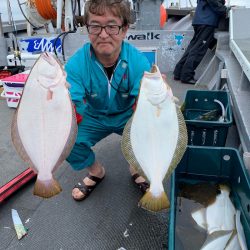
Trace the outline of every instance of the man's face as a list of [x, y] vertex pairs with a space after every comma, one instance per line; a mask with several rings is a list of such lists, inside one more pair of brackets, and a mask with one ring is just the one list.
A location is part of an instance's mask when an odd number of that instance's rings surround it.
[[[111, 60], [115, 60], [118, 58], [120, 51], [122, 41], [125, 37], [127, 32], [128, 27], [122, 27], [117, 35], [110, 35], [106, 33], [105, 29], [102, 29], [101, 33], [97, 35], [91, 34], [89, 34], [89, 38], [93, 47], [97, 57], [100, 61], [104, 61], [108, 59]], [[106, 11], [104, 15], [102, 16], [95, 15], [90, 13], [89, 16], [88, 25], [98, 25], [102, 26], [111, 25], [117, 25], [122, 26], [122, 20], [118, 17], [114, 16], [110, 11]]]

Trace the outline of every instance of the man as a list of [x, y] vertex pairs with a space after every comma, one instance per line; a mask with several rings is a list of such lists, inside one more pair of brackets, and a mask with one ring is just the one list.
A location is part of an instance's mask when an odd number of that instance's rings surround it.
[[182, 83], [195, 84], [195, 80], [194, 78], [195, 72], [194, 72], [197, 67], [206, 53], [211, 44], [213, 44], [214, 40], [214, 31], [218, 26], [219, 20], [221, 16], [225, 16], [227, 9], [225, 5], [225, 0], [197, 0], [197, 7], [193, 19], [192, 23], [194, 30], [194, 35], [190, 43], [185, 52], [180, 60], [177, 64], [174, 71], [174, 80], [181, 80]]
[[[133, 113], [133, 106], [138, 94], [140, 81], [144, 71], [151, 69], [148, 61], [144, 55], [131, 45], [123, 41], [126, 35], [130, 21], [130, 6], [127, 0], [120, 1], [110, 0], [88, 0], [85, 6], [84, 20], [89, 36], [90, 43], [87, 43], [70, 58], [65, 67], [67, 74], [67, 80], [71, 86], [70, 91], [72, 99], [75, 105], [78, 119], [78, 134], [77, 139], [72, 151], [67, 160], [75, 170], [81, 170], [87, 167], [89, 173], [82, 181], [75, 186], [72, 192], [73, 198], [78, 201], [85, 199], [103, 179], [105, 175], [104, 167], [100, 163], [95, 160], [95, 156], [91, 148], [95, 144], [102, 139], [112, 133], [122, 134], [124, 126]], [[148, 184], [130, 165], [130, 171], [135, 181], [144, 193], [149, 186]]]

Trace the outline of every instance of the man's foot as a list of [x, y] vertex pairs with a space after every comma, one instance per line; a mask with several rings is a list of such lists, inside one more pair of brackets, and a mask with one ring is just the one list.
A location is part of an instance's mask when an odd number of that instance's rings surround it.
[[137, 173], [136, 173], [132, 175], [132, 179], [134, 183], [138, 186], [143, 194], [146, 193], [146, 192], [149, 188], [150, 186], [148, 182], [146, 182], [146, 180], [141, 176]]
[[188, 80], [181, 80], [182, 83], [187, 84], [192, 84], [192, 85], [196, 84], [196, 80], [192, 79]]
[[[104, 176], [101, 178], [93, 176], [89, 174], [84, 178], [85, 179], [81, 182], [77, 183], [74, 188], [72, 192], [72, 196], [74, 200], [79, 201], [81, 201], [88, 197], [90, 194], [102, 180], [103, 180]], [[86, 185], [84, 182], [84, 181], [87, 178], [95, 183], [92, 185]]]
[[180, 79], [180, 77], [175, 76], [172, 78], [176, 81], [179, 81]]
[[88, 197], [89, 195], [103, 179], [105, 175], [105, 171], [103, 166], [95, 177], [91, 171], [81, 182], [80, 182], [76, 184], [72, 191], [72, 195], [73, 199], [77, 201], [81, 201]]

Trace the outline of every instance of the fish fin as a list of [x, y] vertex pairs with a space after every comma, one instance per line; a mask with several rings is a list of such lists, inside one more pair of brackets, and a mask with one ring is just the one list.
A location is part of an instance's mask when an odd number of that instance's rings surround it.
[[191, 213], [192, 218], [193, 218], [197, 225], [204, 229], [207, 229], [206, 214], [205, 216], [206, 210], [205, 208], [201, 208], [201, 209], [195, 211]]
[[16, 150], [16, 151], [23, 161], [27, 163], [31, 169], [32, 168], [36, 173], [37, 171], [37, 170], [34, 164], [28, 155], [24, 147], [20, 138], [19, 132], [18, 131], [17, 122], [18, 108], [14, 113], [11, 125], [11, 136], [12, 142]]
[[187, 103], [183, 102], [180, 107], [181, 112], [184, 113], [186, 104]]
[[62, 191], [62, 189], [59, 183], [54, 179], [53, 178], [49, 180], [44, 181], [40, 180], [37, 178], [34, 188], [33, 194], [40, 197], [45, 198], [49, 198], [54, 196], [58, 194]]
[[174, 103], [178, 103], [179, 101], [180, 100], [176, 97], [174, 96], [173, 95], [172, 100]]
[[71, 128], [70, 133], [68, 137], [67, 142], [66, 142], [63, 150], [62, 153], [59, 158], [53, 169], [53, 173], [54, 173], [68, 156], [70, 153], [75, 143], [78, 131], [78, 129], [76, 115], [72, 101], [70, 99], [71, 104], [72, 116]]
[[146, 192], [139, 202], [138, 206], [139, 206], [147, 210], [155, 212], [160, 211], [164, 209], [168, 209], [170, 207], [170, 203], [168, 198], [165, 192], [163, 191], [160, 196], [157, 197], [153, 196], [153, 195], [150, 190]]
[[187, 129], [184, 117], [180, 109], [176, 106], [176, 110], [178, 119], [179, 132], [177, 144], [174, 155], [168, 170], [167, 174], [166, 174], [164, 179], [168, 179], [171, 174], [181, 160], [186, 150], [188, 141], [187, 133]]
[[131, 117], [126, 124], [125, 128], [124, 128], [122, 137], [121, 146], [122, 152], [124, 156], [128, 163], [136, 169], [139, 174], [139, 175], [143, 176], [146, 180], [148, 180], [143, 171], [141, 167], [134, 154], [131, 143], [130, 137], [130, 133], [132, 121], [133, 117]]

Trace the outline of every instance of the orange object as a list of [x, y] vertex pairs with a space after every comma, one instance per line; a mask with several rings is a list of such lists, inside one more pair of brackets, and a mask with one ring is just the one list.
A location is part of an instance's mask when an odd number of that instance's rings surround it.
[[168, 18], [167, 12], [163, 5], [161, 5], [160, 8], [160, 26], [162, 29], [167, 21], [167, 17]]
[[51, 0], [35, 0], [35, 2], [36, 8], [38, 12], [44, 19], [48, 20], [53, 19], [51, 20], [56, 19], [57, 15], [57, 13], [53, 6], [51, 2]]

